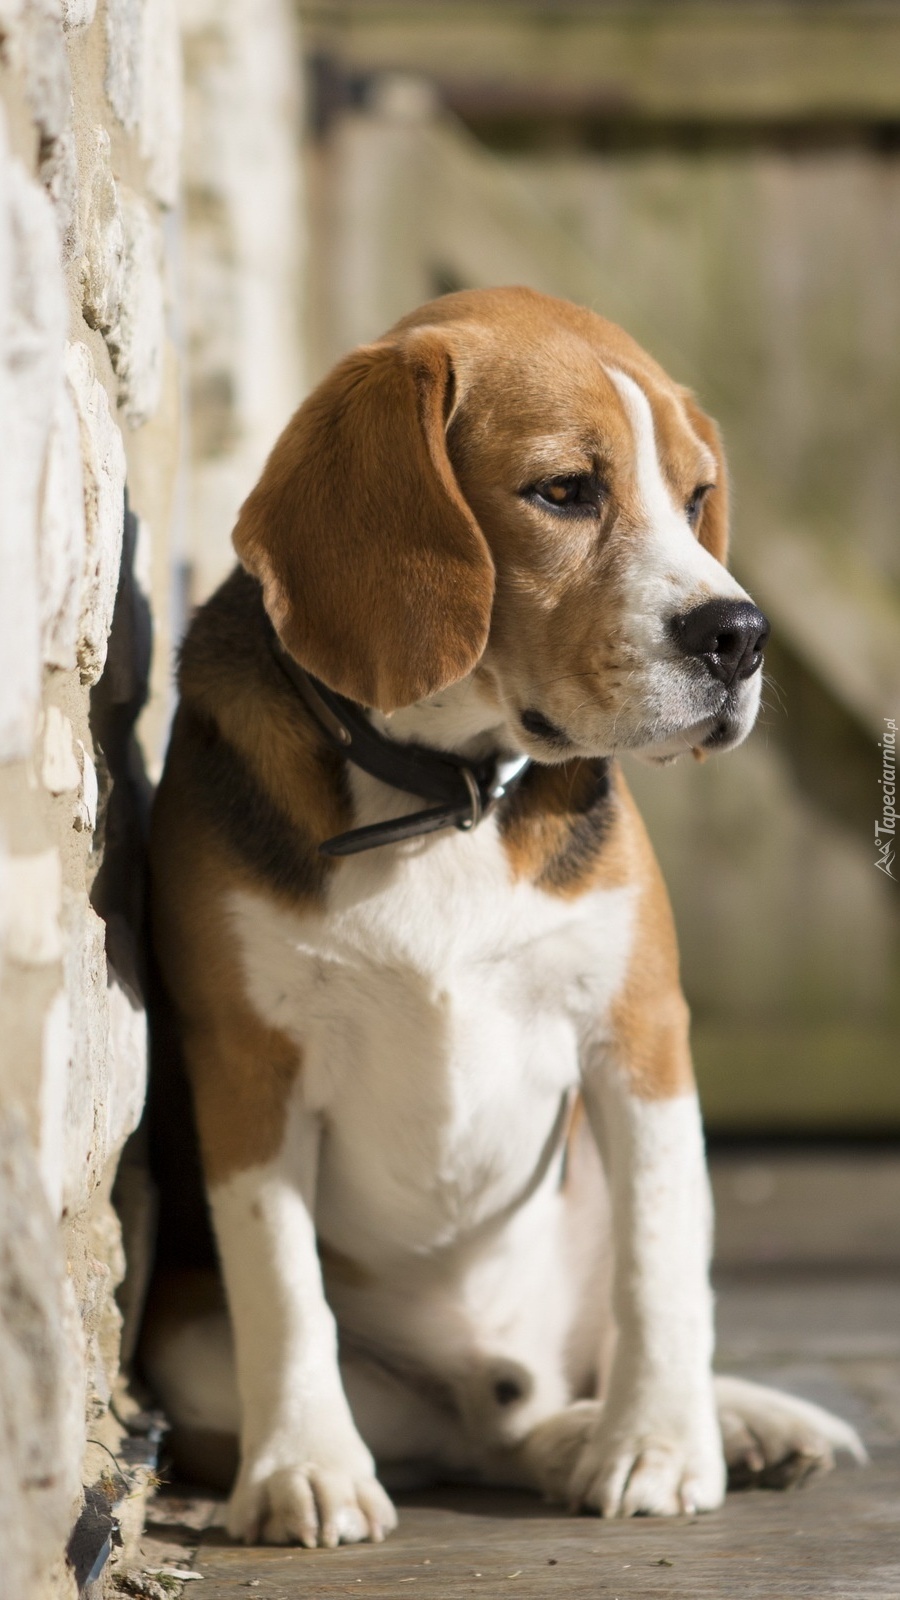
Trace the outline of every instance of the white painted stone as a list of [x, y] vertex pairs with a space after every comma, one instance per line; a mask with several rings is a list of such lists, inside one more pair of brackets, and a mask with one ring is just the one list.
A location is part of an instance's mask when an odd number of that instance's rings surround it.
[[78, 747], [81, 753], [82, 771], [82, 792], [80, 806], [80, 828], [93, 832], [96, 828], [99, 797], [99, 788], [96, 768], [82, 741], [78, 740]]
[[71, 119], [72, 92], [68, 58], [63, 32], [59, 0], [29, 0], [21, 9], [17, 31], [18, 65], [23, 77], [27, 99], [44, 144], [57, 140], [69, 126]]
[[45, 785], [54, 796], [77, 789], [81, 786], [81, 772], [75, 752], [72, 724], [57, 706], [50, 705], [44, 715], [41, 776]]
[[70, 1215], [75, 1215], [84, 1207], [103, 1173], [110, 1152], [106, 1133], [111, 1085], [110, 1081], [109, 1018], [104, 924], [90, 906], [85, 895], [66, 894], [63, 923], [65, 935], [64, 982], [71, 1020], [72, 1051], [66, 1088], [65, 1141], [62, 1186], [63, 1203]]
[[11, 881], [9, 865], [10, 858], [4, 834], [0, 830], [0, 980], [3, 976], [7, 951], [7, 939], [11, 908]]
[[45, 1015], [42, 1036], [38, 1162], [49, 1204], [54, 1217], [59, 1217], [62, 1207], [66, 1136], [66, 1113], [67, 1083], [72, 1052], [72, 1040], [68, 999], [63, 989], [53, 999]]
[[[70, 1048], [66, 1083], [61, 1191], [63, 1205], [72, 1216], [86, 1204], [106, 1168], [140, 1120], [146, 1093], [146, 1015], [138, 998], [130, 995], [109, 969], [106, 954], [106, 926], [82, 895], [66, 895], [63, 920], [65, 935], [64, 979], [70, 1022]], [[113, 1263], [116, 1278], [122, 1273]]]
[[88, 170], [82, 190], [81, 230], [83, 251], [81, 262], [84, 316], [90, 327], [96, 328], [108, 339], [119, 321], [124, 251], [124, 234], [118, 191], [111, 164], [111, 145], [108, 131], [103, 126], [94, 126], [84, 140], [84, 156]]
[[[0, 568], [4, 573], [4, 582], [0, 586], [0, 760], [27, 753], [37, 700], [39, 666], [36, 649], [36, 629], [29, 637], [28, 622], [17, 614], [22, 603], [17, 588], [24, 571], [27, 607], [28, 551], [20, 547], [15, 481], [10, 473], [0, 471]], [[11, 421], [13, 398], [11, 377], [6, 360], [7, 329], [12, 316], [12, 244], [9, 210], [10, 165], [3, 108], [0, 103], [0, 437], [6, 437]], [[13, 18], [6, 0], [0, 0], [0, 28], [11, 37]]]
[[113, 362], [120, 385], [119, 403], [130, 426], [139, 427], [158, 411], [162, 388], [165, 311], [162, 264], [163, 260], [162, 241], [159, 225], [145, 201], [123, 190], [121, 196], [124, 250], [120, 311]]
[[109, 1077], [110, 1091], [106, 1106], [106, 1144], [110, 1151], [119, 1149], [140, 1121], [146, 1094], [147, 1066], [147, 1027], [146, 1014], [141, 1004], [114, 979], [109, 984], [107, 994], [109, 1009]]
[[0, 0], [0, 29], [4, 36], [4, 51], [13, 66], [18, 65], [20, 54], [20, 28], [24, 7], [24, 0]]
[[40, 524], [39, 565], [43, 660], [51, 666], [69, 669], [75, 668], [85, 560], [85, 503], [80, 431], [71, 391], [64, 377], [60, 380], [51, 427]]
[[83, 1340], [61, 1256], [55, 1220], [46, 1203], [41, 1176], [26, 1120], [17, 1108], [0, 1107], [0, 1213], [3, 1219], [3, 1250], [0, 1259], [0, 1542], [3, 1596], [30, 1598], [74, 1593], [72, 1587], [50, 1584], [49, 1571], [60, 1568], [78, 1491], [84, 1432], [81, 1373]]
[[147, 164], [147, 177], [151, 194], [164, 206], [174, 206], [178, 197], [181, 132], [181, 63], [179, 18], [175, 0], [108, 0], [106, 11], [107, 60], [105, 81], [106, 93], [118, 119], [129, 133], [137, 133], [138, 150]]
[[107, 0], [105, 12], [107, 51], [105, 86], [107, 97], [118, 119], [128, 132], [133, 132], [138, 125], [141, 102], [142, 57], [145, 0]]
[[131, 426], [143, 424], [158, 408], [161, 393], [165, 311], [162, 269], [162, 240], [158, 222], [146, 201], [117, 184], [112, 171], [109, 134], [103, 127], [93, 128], [90, 140], [91, 174], [85, 185], [81, 227], [84, 244], [81, 265], [84, 315], [89, 324], [104, 335], [119, 385], [119, 404]]
[[44, 965], [61, 959], [63, 952], [62, 932], [60, 922], [62, 887], [61, 859], [55, 848], [35, 854], [7, 857], [4, 874], [6, 898], [6, 953], [8, 958], [27, 966]]
[[47, 142], [38, 169], [39, 180], [53, 202], [64, 261], [68, 261], [80, 251], [80, 236], [78, 224], [78, 199], [79, 189], [78, 158], [74, 130], [70, 125], [56, 139]]
[[4, 37], [4, 58], [21, 82], [39, 137], [38, 177], [53, 201], [59, 235], [68, 256], [75, 243], [78, 172], [74, 130], [72, 86], [59, 0], [0, 0], [0, 30]]
[[141, 106], [138, 142], [140, 152], [147, 164], [147, 177], [151, 193], [165, 207], [174, 207], [179, 196], [182, 123], [182, 70], [179, 21], [176, 0], [147, 0], [144, 6], [141, 52]]
[[66, 373], [73, 393], [80, 426], [84, 479], [86, 554], [79, 641], [76, 653], [84, 682], [93, 683], [101, 676], [105, 659], [120, 569], [124, 515], [125, 457], [121, 434], [110, 412], [107, 395], [95, 376], [91, 355], [86, 346], [77, 341], [69, 346], [66, 356]]
[[62, 0], [62, 19], [65, 30], [71, 33], [90, 26], [94, 19], [96, 11], [97, 0]]
[[53, 411], [67, 315], [67, 308], [52, 205], [17, 160], [9, 160], [0, 126], [0, 436], [3, 440], [4, 469], [0, 476], [0, 622], [0, 759], [22, 757], [31, 747], [40, 686], [40, 648], [37, 546], [37, 500], [46, 457], [49, 420]]

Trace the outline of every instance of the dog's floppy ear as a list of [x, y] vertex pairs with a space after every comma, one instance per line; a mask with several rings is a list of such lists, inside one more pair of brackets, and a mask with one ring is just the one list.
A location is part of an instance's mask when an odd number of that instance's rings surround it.
[[720, 432], [716, 424], [700, 407], [690, 391], [682, 391], [682, 397], [688, 419], [694, 432], [712, 451], [717, 463], [716, 487], [703, 501], [697, 529], [698, 540], [716, 559], [725, 564], [727, 558], [729, 541], [729, 493], [728, 474]]
[[454, 400], [454, 371], [446, 335], [429, 327], [362, 348], [345, 358], [299, 409], [277, 442], [258, 484], [241, 509], [233, 540], [240, 560], [261, 582], [267, 611], [285, 647], [300, 664], [333, 689], [366, 706], [389, 711], [428, 696], [465, 676], [476, 664], [486, 645], [494, 590], [494, 568], [485, 539], [458, 486], [446, 449], [446, 420]]

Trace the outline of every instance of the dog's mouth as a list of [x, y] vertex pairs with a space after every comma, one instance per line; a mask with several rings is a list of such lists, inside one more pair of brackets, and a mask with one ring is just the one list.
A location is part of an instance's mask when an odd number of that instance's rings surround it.
[[572, 752], [575, 743], [563, 728], [549, 719], [546, 715], [536, 708], [527, 708], [519, 714], [519, 722], [530, 741], [536, 741], [542, 746], [549, 746], [557, 755]]
[[689, 753], [700, 761], [709, 755], [728, 751], [741, 744], [751, 731], [756, 718], [757, 703], [741, 705], [735, 703], [736, 698], [729, 693], [720, 709], [695, 722], [631, 746], [632, 751], [641, 761], [663, 766]]
[[661, 739], [634, 747], [632, 752], [640, 761], [656, 765], [667, 765], [689, 753], [701, 761], [709, 754], [727, 751], [741, 742], [749, 730], [741, 720], [723, 713]]
[[651, 764], [665, 765], [691, 752], [697, 759], [733, 749], [746, 738], [755, 720], [756, 706], [736, 703], [745, 697], [728, 693], [714, 710], [695, 720], [672, 722], [634, 729], [625, 734], [623, 729], [614, 730], [613, 737], [586, 738], [582, 731], [577, 735], [536, 707], [528, 707], [517, 713], [517, 720], [524, 738], [522, 743], [533, 759], [548, 765], [576, 757], [607, 756], [626, 751]]

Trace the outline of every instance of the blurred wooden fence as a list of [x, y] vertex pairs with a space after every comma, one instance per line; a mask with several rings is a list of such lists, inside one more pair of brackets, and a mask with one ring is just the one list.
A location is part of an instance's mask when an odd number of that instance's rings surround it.
[[736, 485], [735, 566], [775, 624], [765, 714], [752, 742], [720, 763], [630, 774], [658, 846], [676, 906], [701, 1084], [711, 1125], [724, 1130], [884, 1130], [900, 1128], [900, 922], [895, 886], [874, 868], [883, 719], [900, 713], [900, 250], [900, 7], [821, 4], [445, 5], [357, 3], [306, 7], [320, 93], [319, 137], [311, 156], [314, 256], [310, 344], [313, 372], [445, 287], [520, 282], [591, 305], [627, 326], [723, 423]]

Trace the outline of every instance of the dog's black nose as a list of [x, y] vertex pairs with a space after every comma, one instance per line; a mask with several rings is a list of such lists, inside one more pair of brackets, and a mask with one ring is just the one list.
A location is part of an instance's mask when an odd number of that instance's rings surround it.
[[768, 620], [756, 606], [747, 601], [713, 600], [673, 619], [672, 630], [676, 641], [687, 655], [698, 657], [705, 661], [713, 675], [728, 686], [736, 680], [750, 677], [761, 665], [763, 651], [770, 629]]

